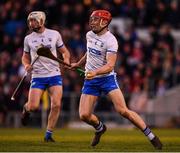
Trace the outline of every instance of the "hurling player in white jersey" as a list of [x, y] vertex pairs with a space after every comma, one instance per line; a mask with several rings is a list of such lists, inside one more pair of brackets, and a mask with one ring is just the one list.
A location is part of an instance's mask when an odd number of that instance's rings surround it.
[[57, 56], [56, 48], [62, 55], [65, 63], [70, 64], [70, 56], [69, 52], [66, 47], [63, 43], [63, 41], [59, 32], [54, 30], [48, 29], [44, 26], [46, 17], [44, 12], [40, 11], [35, 11], [30, 13], [27, 19], [29, 29], [33, 32], [25, 37], [24, 42], [24, 52], [22, 58], [22, 62], [24, 66], [26, 71], [32, 73], [31, 87], [29, 93], [28, 100], [24, 107], [21, 120], [23, 125], [27, 125], [30, 116], [30, 112], [35, 110], [39, 108], [40, 99], [44, 91], [47, 89], [49, 93], [51, 102], [51, 109], [48, 117], [48, 121], [47, 130], [45, 136], [44, 141], [49, 142], [54, 142], [54, 139], [52, 137], [52, 133], [54, 129], [59, 116], [61, 103], [62, 93], [62, 79], [60, 70], [58, 62], [52, 60], [45, 57], [39, 57], [31, 67], [32, 60], [33, 62], [37, 56], [36, 50], [37, 52], [38, 47], [43, 46], [49, 47], [52, 53]]
[[162, 145], [158, 137], [154, 135], [150, 129], [138, 114], [128, 109], [125, 102], [123, 95], [117, 83], [116, 79], [116, 75], [114, 72], [114, 68], [117, 57], [118, 44], [116, 39], [114, 35], [108, 30], [108, 26], [111, 21], [111, 15], [109, 11], [103, 10], [97, 10], [92, 12], [89, 20], [89, 24], [92, 31], [87, 32], [86, 38], [87, 40], [87, 53], [76, 63], [72, 63], [72, 68], [77, 67], [81, 65], [86, 62], [85, 68], [86, 72], [86, 75], [83, 88], [82, 89], [82, 94], [80, 99], [79, 114], [81, 120], [94, 127], [96, 131], [93, 139], [91, 145], [95, 146], [99, 143], [101, 135], [106, 131], [106, 127], [94, 113], [93, 115], [93, 109], [98, 97], [103, 92], [109, 96], [112, 101], [117, 112], [121, 115], [126, 118], [130, 121], [146, 135], [156, 149], [161, 149]]

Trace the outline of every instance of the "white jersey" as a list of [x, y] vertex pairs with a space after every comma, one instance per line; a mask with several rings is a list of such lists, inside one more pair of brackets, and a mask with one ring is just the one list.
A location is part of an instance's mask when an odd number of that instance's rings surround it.
[[[58, 31], [52, 30], [46, 28], [44, 32], [43, 33], [39, 33], [33, 32], [25, 37], [24, 42], [24, 51], [30, 53], [31, 59], [31, 63], [36, 58], [37, 54], [36, 52], [38, 47], [41, 45], [43, 45], [49, 48], [50, 48], [51, 51], [53, 55], [57, 57], [57, 53], [56, 48], [59, 48], [63, 46], [63, 42], [60, 34]], [[61, 74], [58, 62], [45, 57], [40, 56], [34, 64], [33, 66], [32, 75], [33, 78], [45, 77], [49, 77], [59, 75]]]
[[[110, 53], [115, 53], [116, 55], [118, 48], [118, 44], [117, 40], [113, 34], [109, 31], [108, 31], [104, 34], [100, 36], [99, 36], [92, 31], [88, 31], [86, 35], [87, 45], [87, 58], [85, 68], [86, 72], [88, 71], [92, 71], [97, 69], [107, 64], [106, 57], [107, 54]], [[114, 70], [111, 70], [113, 71], [107, 74], [96, 76], [98, 77], [110, 75], [114, 73]]]

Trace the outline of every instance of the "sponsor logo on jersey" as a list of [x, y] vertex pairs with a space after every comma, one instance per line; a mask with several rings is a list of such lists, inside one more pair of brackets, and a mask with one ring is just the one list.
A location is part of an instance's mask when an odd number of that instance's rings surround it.
[[32, 40], [32, 43], [36, 43], [38, 41], [36, 40]]
[[97, 50], [93, 48], [88, 47], [89, 53], [97, 55], [101, 55], [101, 51]]

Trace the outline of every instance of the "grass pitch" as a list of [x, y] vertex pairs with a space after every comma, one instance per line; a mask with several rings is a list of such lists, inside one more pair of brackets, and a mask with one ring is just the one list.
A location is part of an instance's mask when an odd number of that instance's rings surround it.
[[[54, 132], [54, 139], [57, 141], [54, 143], [47, 143], [43, 142], [44, 135], [44, 131], [40, 129], [0, 129], [0, 152], [15, 152], [13, 151], [22, 152], [63, 152], [135, 152], [158, 152], [152, 146], [145, 136], [138, 130], [109, 129], [102, 137], [100, 144], [93, 148], [90, 145], [91, 140], [95, 132], [91, 130], [83, 130], [61, 129], [56, 129]], [[164, 146], [162, 152], [180, 152], [180, 130], [174, 129], [162, 129], [158, 130], [154, 129], [153, 130], [160, 138]]]

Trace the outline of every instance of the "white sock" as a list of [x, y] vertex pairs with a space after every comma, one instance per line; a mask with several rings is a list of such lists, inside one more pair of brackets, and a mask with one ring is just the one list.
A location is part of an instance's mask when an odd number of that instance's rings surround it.
[[143, 133], [147, 136], [149, 140], [152, 140], [155, 136], [150, 129], [151, 128], [146, 127], [143, 131]]

